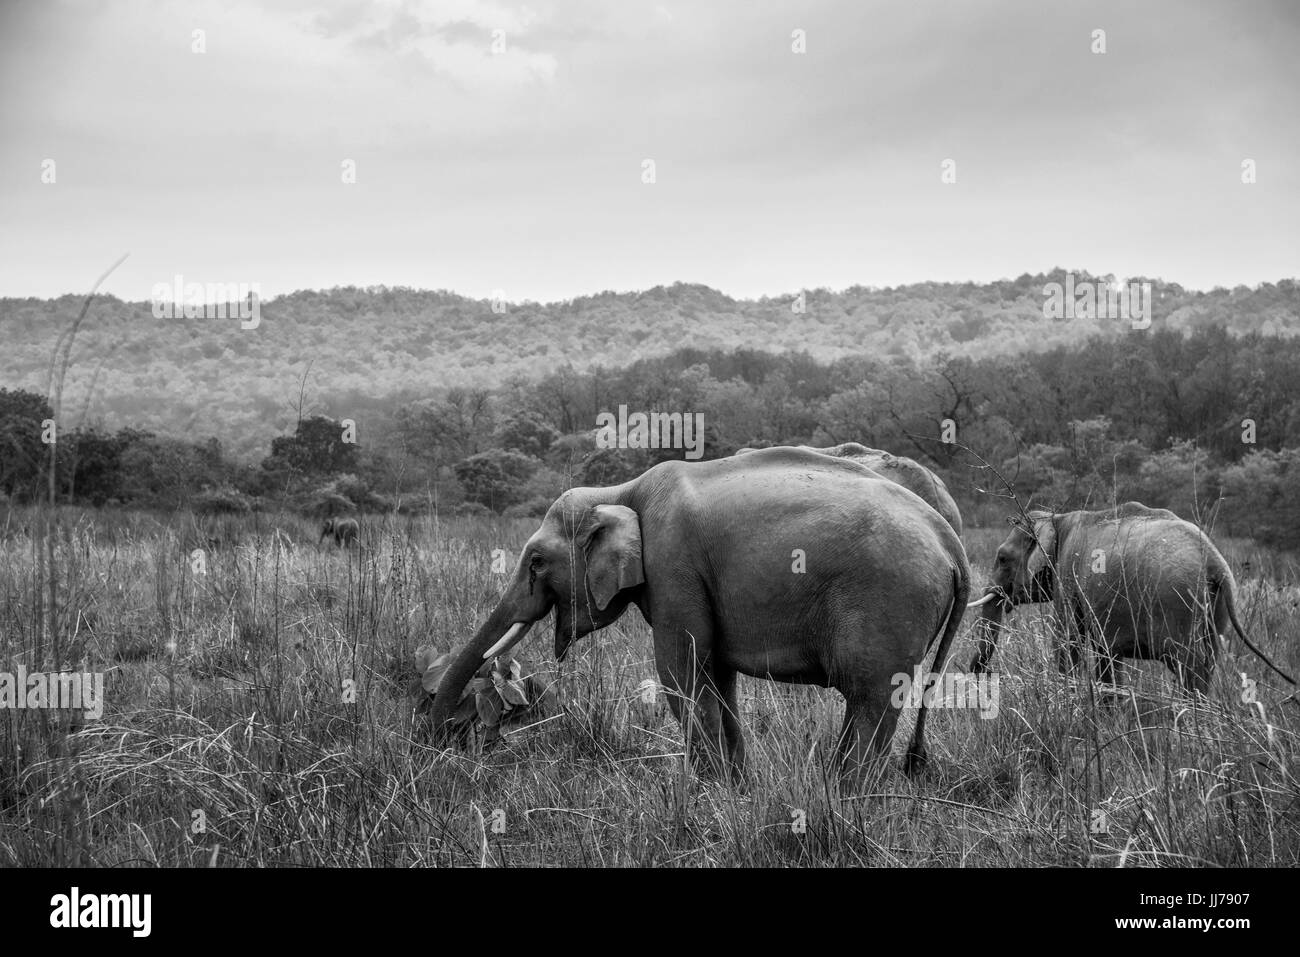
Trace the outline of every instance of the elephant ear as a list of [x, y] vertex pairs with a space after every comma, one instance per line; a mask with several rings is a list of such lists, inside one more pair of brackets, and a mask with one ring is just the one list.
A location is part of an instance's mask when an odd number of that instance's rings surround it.
[[1032, 523], [1027, 530], [1030, 544], [1027, 559], [1027, 569], [1029, 580], [1026, 584], [1037, 597], [1030, 597], [1032, 601], [1045, 600], [1042, 595], [1050, 596], [1054, 589], [1055, 566], [1057, 562], [1059, 538], [1056, 516], [1044, 513], [1031, 513], [1030, 518]]
[[618, 592], [644, 582], [641, 532], [638, 514], [628, 507], [619, 505], [598, 505], [591, 510], [591, 524], [582, 541], [586, 567], [586, 583], [598, 609], [604, 610]]
[[1046, 558], [1050, 559], [1054, 558], [1057, 545], [1057, 534], [1056, 523], [1052, 515], [1045, 513], [1031, 513], [1033, 521], [1032, 534], [1037, 544], [1042, 550]]

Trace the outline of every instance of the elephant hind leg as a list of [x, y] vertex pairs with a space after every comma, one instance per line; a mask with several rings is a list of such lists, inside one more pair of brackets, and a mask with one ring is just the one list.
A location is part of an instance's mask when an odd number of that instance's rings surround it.
[[729, 767], [734, 781], [744, 781], [746, 770], [745, 745], [742, 726], [739, 717], [737, 672], [731, 670], [715, 669], [714, 681], [719, 691], [721, 699], [720, 717]]
[[839, 767], [842, 780], [849, 786], [858, 785], [866, 775], [882, 770], [887, 759], [899, 716], [899, 709], [892, 706], [888, 692], [873, 694], [847, 694], [844, 720], [836, 746], [836, 762]]
[[1162, 656], [1162, 660], [1179, 681], [1188, 694], [1200, 694], [1208, 697], [1211, 677], [1214, 665], [1214, 656], [1212, 652], [1208, 653], [1198, 646], [1179, 648]]

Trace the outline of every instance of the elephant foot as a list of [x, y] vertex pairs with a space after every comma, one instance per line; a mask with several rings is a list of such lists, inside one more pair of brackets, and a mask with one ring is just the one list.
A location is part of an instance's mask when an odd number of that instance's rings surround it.
[[696, 778], [701, 781], [706, 781], [726, 785], [732, 781], [733, 771], [725, 757], [716, 750], [697, 744], [690, 748], [690, 762]]
[[907, 750], [904, 761], [904, 773], [910, 778], [916, 778], [923, 773], [928, 763], [928, 758], [925, 748], [914, 743]]

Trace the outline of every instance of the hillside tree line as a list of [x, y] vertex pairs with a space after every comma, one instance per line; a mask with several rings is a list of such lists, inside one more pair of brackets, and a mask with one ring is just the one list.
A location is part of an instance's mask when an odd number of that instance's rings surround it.
[[[817, 359], [804, 352], [683, 348], [662, 356], [580, 371], [565, 363], [538, 377], [514, 376], [497, 388], [454, 388], [429, 396], [350, 409], [338, 398], [304, 416], [257, 461], [230, 457], [217, 437], [197, 441], [130, 428], [109, 432], [89, 426], [61, 433], [56, 447], [59, 498], [93, 505], [228, 510], [290, 507], [305, 510], [483, 511], [536, 516], [570, 484], [617, 484], [684, 450], [597, 448], [594, 432], [597, 414], [618, 409], [704, 413], [706, 458], [726, 457], [745, 445], [862, 443], [915, 458], [937, 470], [975, 521], [997, 521], [1014, 505], [999, 496], [1010, 485], [1021, 502], [1064, 508], [1136, 499], [1286, 548], [1300, 545], [1300, 339], [1256, 332], [1238, 336], [1213, 325], [1185, 333], [1167, 329], [1090, 338], [1078, 345], [981, 358], [943, 353], [921, 361], [898, 355]], [[46, 399], [29, 391], [0, 389], [0, 494], [14, 501], [32, 500], [42, 490], [49, 449], [41, 440], [41, 422], [52, 416]]]

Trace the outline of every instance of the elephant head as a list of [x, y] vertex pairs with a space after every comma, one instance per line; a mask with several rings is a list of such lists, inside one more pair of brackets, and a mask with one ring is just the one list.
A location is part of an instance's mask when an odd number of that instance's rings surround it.
[[325, 519], [322, 525], [320, 536], [318, 540], [318, 547], [327, 537], [334, 535], [334, 525], [335, 521], [332, 517]]
[[484, 661], [503, 654], [521, 641], [533, 624], [555, 611], [555, 658], [562, 660], [574, 640], [615, 622], [626, 610], [644, 581], [640, 517], [634, 510], [617, 502], [611, 489], [577, 488], [564, 493], [549, 509], [541, 525], [525, 544], [510, 581], [500, 601], [445, 674], [434, 697], [432, 716], [435, 729], [443, 729], [464, 687]]
[[972, 673], [984, 672], [1002, 631], [1005, 613], [1017, 604], [1049, 601], [1053, 598], [1057, 559], [1058, 517], [1047, 511], [1029, 512], [1027, 518], [1018, 517], [1011, 520], [1011, 532], [998, 547], [989, 583], [982, 597], [969, 606], [982, 608], [975, 626], [977, 652], [970, 668]]

